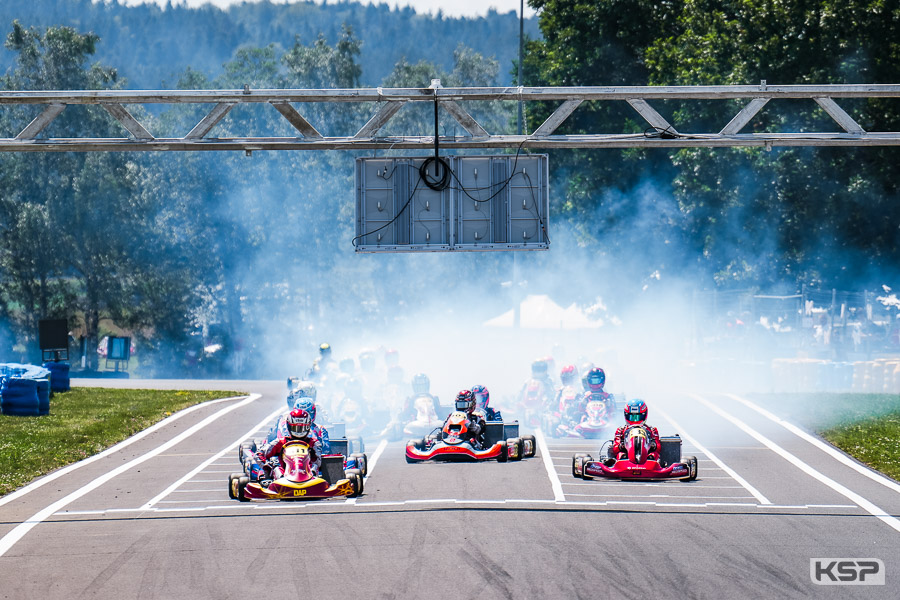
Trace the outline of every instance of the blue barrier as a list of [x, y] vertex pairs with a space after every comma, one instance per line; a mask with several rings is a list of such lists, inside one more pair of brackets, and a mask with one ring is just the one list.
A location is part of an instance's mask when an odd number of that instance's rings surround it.
[[70, 390], [70, 364], [67, 362], [48, 362], [42, 366], [50, 371], [50, 388], [52, 392], [65, 392]]
[[49, 413], [50, 373], [48, 369], [34, 365], [28, 365], [13, 363], [0, 364], [0, 414], [16, 416], [36, 416]]

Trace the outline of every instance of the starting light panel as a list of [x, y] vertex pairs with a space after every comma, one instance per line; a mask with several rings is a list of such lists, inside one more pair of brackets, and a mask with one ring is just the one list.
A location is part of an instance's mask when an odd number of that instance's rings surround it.
[[[356, 173], [357, 191], [356, 252], [538, 250], [548, 250], [549, 183], [547, 155], [519, 155], [442, 157], [451, 170], [444, 189], [436, 190], [427, 185], [420, 171], [428, 157], [402, 158], [357, 158]], [[433, 184], [441, 179], [443, 166], [436, 169], [432, 160], [427, 166], [426, 179]]]

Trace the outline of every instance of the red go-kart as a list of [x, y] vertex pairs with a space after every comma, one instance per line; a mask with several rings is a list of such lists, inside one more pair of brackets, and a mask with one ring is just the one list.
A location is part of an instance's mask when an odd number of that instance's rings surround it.
[[579, 453], [574, 455], [572, 461], [572, 473], [574, 477], [589, 480], [595, 477], [619, 479], [662, 479], [677, 478], [684, 482], [696, 480], [698, 473], [697, 457], [691, 456], [681, 460], [681, 439], [677, 436], [661, 438], [662, 447], [651, 451], [651, 440], [646, 430], [640, 426], [631, 426], [624, 435], [624, 451], [615, 451], [610, 440], [604, 444], [600, 452], [602, 459], [595, 461], [590, 454]]
[[[474, 461], [496, 459], [499, 463], [534, 456], [536, 451], [536, 442], [534, 436], [514, 437], [509, 438], [503, 437], [504, 428], [509, 426], [499, 422], [486, 424], [485, 441], [484, 448], [477, 448], [472, 442], [472, 436], [468, 429], [468, 417], [464, 412], [454, 411], [446, 420], [441, 428], [437, 428], [424, 438], [409, 440], [406, 447], [406, 459], [409, 464], [431, 460], [451, 460]], [[518, 431], [518, 424], [513, 427]]]

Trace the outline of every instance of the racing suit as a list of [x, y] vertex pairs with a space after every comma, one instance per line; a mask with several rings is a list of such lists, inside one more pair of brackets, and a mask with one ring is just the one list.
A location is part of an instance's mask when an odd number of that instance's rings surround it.
[[[257, 456], [262, 466], [263, 472], [256, 472], [257, 478], [262, 479], [279, 479], [284, 473], [284, 464], [281, 457], [281, 453], [285, 444], [298, 439], [289, 435], [285, 427], [278, 429], [276, 438], [257, 449]], [[300, 438], [299, 441], [304, 441], [309, 445], [310, 459], [317, 472], [321, 465], [321, 457], [323, 453], [322, 444], [312, 429], [305, 438]]]
[[486, 407], [482, 409], [484, 416], [484, 420], [488, 422], [495, 422], [500, 421], [501, 423], [503, 419], [500, 411], [495, 409], [491, 407]]
[[609, 450], [610, 456], [606, 457], [620, 459], [625, 455], [624, 445], [624, 441], [627, 431], [633, 427], [643, 427], [648, 434], [651, 444], [650, 452], [658, 461], [658, 454], [661, 447], [660, 439], [657, 428], [645, 424], [631, 424], [617, 428], [614, 436], [613, 443]]
[[484, 437], [486, 432], [485, 413], [479, 410], [475, 410], [468, 414], [468, 422], [467, 426], [468, 432], [472, 435], [471, 442], [478, 449], [484, 449], [485, 441]]

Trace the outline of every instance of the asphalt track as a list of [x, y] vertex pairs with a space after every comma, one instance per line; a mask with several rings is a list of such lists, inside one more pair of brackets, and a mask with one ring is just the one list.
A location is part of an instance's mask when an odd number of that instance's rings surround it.
[[[771, 412], [772, 408], [740, 395], [688, 395], [654, 399], [650, 418], [664, 436], [677, 432], [684, 438], [683, 454], [699, 458], [699, 479], [693, 483], [584, 481], [571, 477], [571, 455], [576, 451], [597, 452], [599, 443], [543, 438], [536, 458], [505, 464], [406, 464], [401, 443], [367, 443], [371, 466], [364, 495], [357, 499], [243, 504], [227, 498], [226, 477], [237, 469], [236, 441], [256, 431], [283, 405], [283, 382], [118, 382], [114, 385], [244, 390], [254, 395], [210, 403], [172, 416], [157, 428], [93, 460], [37, 480], [35, 484], [0, 499], [0, 599], [155, 598], [480, 598], [896, 598], [900, 571], [900, 484], [876, 475]], [[810, 578], [810, 558], [879, 558], [885, 566], [886, 586], [817, 586]]]

